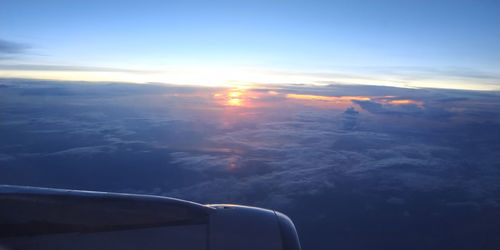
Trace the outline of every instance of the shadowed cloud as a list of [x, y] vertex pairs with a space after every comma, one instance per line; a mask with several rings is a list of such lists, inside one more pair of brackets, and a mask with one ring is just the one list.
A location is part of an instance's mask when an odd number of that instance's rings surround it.
[[9, 41], [1, 39], [0, 40], [0, 51], [1, 53], [10, 54], [19, 54], [26, 53], [27, 50], [31, 48], [31, 46], [27, 45], [27, 44]]

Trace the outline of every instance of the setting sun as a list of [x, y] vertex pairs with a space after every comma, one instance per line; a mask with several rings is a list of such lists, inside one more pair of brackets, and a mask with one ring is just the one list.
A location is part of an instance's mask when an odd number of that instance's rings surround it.
[[227, 101], [227, 105], [232, 106], [241, 106], [242, 104], [242, 103], [241, 99], [236, 98], [232, 98]]

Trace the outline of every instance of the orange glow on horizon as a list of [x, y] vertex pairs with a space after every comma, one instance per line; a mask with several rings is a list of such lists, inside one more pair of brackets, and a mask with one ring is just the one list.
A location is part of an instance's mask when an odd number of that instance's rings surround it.
[[237, 168], [236, 164], [232, 163], [230, 164], [229, 165], [229, 169], [231, 170], [235, 170]]
[[320, 108], [333, 109], [345, 109], [353, 105], [353, 100], [368, 101], [372, 100], [372, 97], [362, 96], [325, 96], [319, 95], [297, 94], [286, 94], [286, 98], [290, 100], [295, 100], [303, 104]]
[[370, 97], [356, 96], [342, 96], [338, 97], [332, 96], [309, 95], [297, 94], [287, 94], [286, 97], [289, 98], [295, 99], [310, 100], [331, 101], [336, 102], [341, 102], [353, 100], [359, 100], [368, 101], [372, 99]]
[[412, 100], [406, 99], [402, 99], [404, 100], [393, 100], [388, 103], [396, 105], [405, 104], [410, 104], [421, 105], [424, 103], [421, 101]]
[[[256, 91], [249, 88], [228, 88], [220, 92], [212, 93], [210, 95], [214, 103], [219, 105], [234, 108], [278, 108], [283, 103], [293, 104], [292, 103], [329, 109], [345, 109], [358, 104], [353, 101], [371, 101], [387, 105], [405, 105], [409, 104], [422, 106], [423, 102], [419, 100], [405, 99], [400, 99], [396, 96], [328, 96], [307, 94], [281, 93], [273, 90], [265, 91]], [[287, 99], [278, 99], [272, 98], [278, 96], [283, 97]], [[192, 96], [199, 96], [203, 93], [196, 93]], [[177, 94], [171, 94], [168, 96], [177, 96]]]
[[385, 98], [396, 98], [396, 96], [384, 96], [384, 98], [377, 97], [375, 96], [371, 97], [363, 96], [342, 96], [338, 97], [334, 96], [309, 95], [301, 94], [287, 94], [286, 96], [287, 98], [303, 100], [314, 100], [330, 102], [337, 103], [341, 103], [350, 102], [354, 100], [363, 101], [369, 101], [373, 100], [377, 102], [394, 105], [410, 104], [421, 105], [424, 103], [422, 101], [407, 99], [403, 99], [389, 100]]

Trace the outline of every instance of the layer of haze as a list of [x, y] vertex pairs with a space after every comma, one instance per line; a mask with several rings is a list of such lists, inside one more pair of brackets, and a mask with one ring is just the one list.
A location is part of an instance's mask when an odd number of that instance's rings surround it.
[[363, 84], [409, 87], [432, 87], [462, 89], [500, 89], [499, 75], [500, 61], [500, 1], [494, 1], [115, 1], [103, 0], [67, 1], [1, 0], [0, 5], [0, 77], [100, 81], [155, 82], [220, 86], [238, 83], [306, 83], [323, 84], [334, 83]]

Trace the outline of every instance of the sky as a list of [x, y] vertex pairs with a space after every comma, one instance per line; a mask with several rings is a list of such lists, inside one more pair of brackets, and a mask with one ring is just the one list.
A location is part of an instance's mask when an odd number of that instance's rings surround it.
[[155, 82], [217, 86], [260, 83], [353, 84], [383, 85], [414, 88], [423, 87], [486, 90], [499, 90], [500, 84], [500, 1], [125, 1], [63, 1], [49, 0], [45, 1], [1, 0], [0, 8], [0, 78], [35, 78], [61, 80]]

